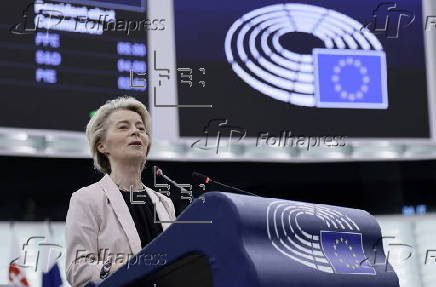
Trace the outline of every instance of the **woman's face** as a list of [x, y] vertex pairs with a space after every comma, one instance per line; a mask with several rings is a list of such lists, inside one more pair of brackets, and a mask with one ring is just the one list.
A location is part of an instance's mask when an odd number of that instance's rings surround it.
[[111, 162], [115, 161], [119, 162], [135, 160], [141, 161], [145, 159], [147, 150], [149, 143], [149, 138], [146, 132], [145, 126], [139, 114], [129, 110], [119, 110], [112, 113], [108, 118], [106, 123], [107, 127], [106, 136], [105, 140], [98, 145], [98, 150], [108, 156]]

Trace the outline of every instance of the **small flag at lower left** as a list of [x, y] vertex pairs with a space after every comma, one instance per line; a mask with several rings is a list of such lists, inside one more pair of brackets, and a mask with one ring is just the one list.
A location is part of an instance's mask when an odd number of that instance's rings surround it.
[[13, 230], [12, 228], [11, 237], [10, 261], [9, 268], [9, 275], [8, 273], [9, 282], [16, 285], [21, 286], [30, 286], [26, 277], [26, 270], [19, 265], [21, 264], [18, 263], [21, 256], [20, 245], [16, 236], [14, 228]]
[[43, 253], [45, 270], [43, 270], [42, 279], [42, 287], [62, 287], [62, 281], [59, 267], [57, 261], [59, 257], [55, 257], [51, 256], [54, 250], [53, 248], [56, 247], [56, 244], [53, 244], [53, 233], [51, 227], [50, 221], [46, 221], [45, 224], [47, 232], [46, 241], [47, 241], [46, 245], [51, 245], [51, 248], [45, 250], [45, 253]]

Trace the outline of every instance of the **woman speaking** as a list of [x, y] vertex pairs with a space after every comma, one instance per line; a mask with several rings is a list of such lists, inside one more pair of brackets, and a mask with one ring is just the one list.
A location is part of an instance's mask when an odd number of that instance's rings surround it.
[[[151, 142], [151, 119], [146, 107], [139, 101], [131, 97], [120, 97], [114, 100], [107, 101], [105, 105], [101, 106], [87, 124], [86, 133], [94, 163], [95, 168], [104, 174], [100, 181], [81, 188], [72, 194], [66, 218], [65, 234], [66, 238], [66, 273], [67, 281], [73, 286], [83, 286], [91, 281], [103, 279], [127, 261], [170, 225], [169, 223], [155, 223], [154, 212], [154, 207], [157, 215], [156, 221], [175, 221], [175, 212], [173, 203], [169, 198], [145, 186], [141, 181], [141, 174], [144, 169]], [[131, 204], [133, 196], [135, 201], [141, 200], [141, 204]]]

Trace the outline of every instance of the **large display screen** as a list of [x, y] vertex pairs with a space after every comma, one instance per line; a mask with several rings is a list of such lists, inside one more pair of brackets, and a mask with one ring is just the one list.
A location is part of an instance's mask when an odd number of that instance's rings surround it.
[[146, 77], [137, 76], [147, 72], [146, 60], [147, 54], [146, 38], [148, 29], [162, 29], [156, 26], [163, 23], [152, 22], [146, 18], [145, 1], [139, 0], [124, 1], [122, 5], [115, 5], [117, 1], [74, 1], [70, 3], [59, 1], [8, 1], [2, 4], [7, 8], [1, 10], [0, 73], [1, 104], [3, 111], [0, 115], [0, 127], [16, 128], [83, 131], [93, 112], [107, 100], [123, 95], [130, 95], [148, 105]]
[[[289, 131], [296, 135], [315, 136], [343, 136], [355, 138], [430, 138], [423, 12], [421, 1], [402, 0], [389, 3], [376, 0], [356, 1], [339, 0], [321, 1], [278, 1], [266, 0], [232, 1], [228, 0], [218, 1], [185, 0], [175, 1], [176, 45], [177, 68], [192, 68], [193, 85], [178, 85], [178, 104], [211, 104], [213, 108], [184, 108], [179, 110], [179, 129], [181, 137], [197, 137], [203, 135], [208, 122], [213, 119], [227, 119], [227, 124], [245, 129], [248, 137], [256, 137], [259, 133], [268, 132], [278, 134], [282, 131]], [[198, 85], [199, 77], [194, 74], [201, 67], [205, 68], [205, 87]]]

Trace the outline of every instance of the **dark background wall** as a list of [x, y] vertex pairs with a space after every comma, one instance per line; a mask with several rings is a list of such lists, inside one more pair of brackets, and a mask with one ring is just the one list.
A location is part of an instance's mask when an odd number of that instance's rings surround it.
[[[315, 203], [322, 203], [364, 209], [373, 214], [400, 214], [404, 205], [428, 204], [428, 211], [436, 211], [436, 161], [409, 161], [334, 163], [313, 163], [307, 164], [212, 162], [205, 163], [193, 162], [159, 162], [149, 161], [143, 173], [143, 182], [148, 186], [153, 188], [152, 166], [157, 165], [164, 170], [166, 174], [179, 183], [195, 183], [190, 175], [194, 171], [209, 175], [217, 180], [263, 196]], [[0, 161], [2, 180], [2, 198], [0, 205], [0, 220], [43, 220], [47, 218], [56, 221], [63, 221], [67, 211], [71, 193], [100, 179], [103, 175], [94, 170], [91, 159], [63, 159], [1, 156]], [[179, 200], [180, 195], [172, 192], [173, 198], [179, 213], [188, 202]]]

